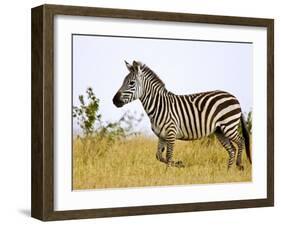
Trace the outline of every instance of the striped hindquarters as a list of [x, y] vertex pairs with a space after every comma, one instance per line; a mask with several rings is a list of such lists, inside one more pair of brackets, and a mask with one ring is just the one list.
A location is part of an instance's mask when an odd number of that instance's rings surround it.
[[198, 139], [202, 137], [207, 136], [214, 132], [218, 126], [225, 134], [230, 136], [232, 132], [237, 130], [241, 114], [241, 110], [240, 105], [238, 101], [234, 96], [229, 93], [222, 91], [212, 91], [210, 92], [201, 93], [189, 95], [181, 95], [175, 96], [175, 103], [174, 108], [177, 115], [177, 119], [179, 127], [178, 129], [180, 134], [183, 139]]

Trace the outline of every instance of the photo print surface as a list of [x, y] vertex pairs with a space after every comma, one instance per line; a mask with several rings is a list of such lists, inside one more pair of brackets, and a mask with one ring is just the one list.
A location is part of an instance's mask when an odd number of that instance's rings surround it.
[[252, 86], [253, 66], [253, 48], [251, 42], [232, 42], [201, 40], [175, 39], [72, 34], [72, 186], [74, 190], [139, 187], [242, 182], [250, 182], [252, 178], [251, 151], [253, 102]]

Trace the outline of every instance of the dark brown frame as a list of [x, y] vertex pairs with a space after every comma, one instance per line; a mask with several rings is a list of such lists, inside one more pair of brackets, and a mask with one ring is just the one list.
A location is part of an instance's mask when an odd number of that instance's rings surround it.
[[[52, 5], [43, 5], [32, 9], [32, 117], [32, 188], [31, 213], [32, 217], [45, 221], [56, 220], [90, 218], [122, 216], [135, 215], [168, 213], [194, 211], [227, 209], [274, 206], [274, 19], [269, 19], [238, 17], [206, 15], [130, 10], [118, 9], [98, 8]], [[117, 18], [139, 19], [144, 20], [169, 21], [203, 23], [248, 26], [263, 27], [267, 28], [267, 199], [261, 199], [196, 203], [185, 203], [165, 205], [129, 207], [63, 211], [54, 211], [54, 192], [53, 145], [53, 115], [54, 107], [53, 103], [54, 89], [53, 71], [54, 65], [53, 59], [54, 15], [64, 15]]]

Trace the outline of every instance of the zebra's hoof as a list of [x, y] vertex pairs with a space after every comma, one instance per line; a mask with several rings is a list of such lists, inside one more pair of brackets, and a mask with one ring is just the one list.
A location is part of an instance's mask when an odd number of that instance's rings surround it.
[[243, 165], [239, 165], [237, 166], [240, 171], [244, 171], [244, 166]]
[[184, 168], [185, 166], [182, 161], [178, 161], [176, 162], [175, 162], [174, 166], [180, 168]]

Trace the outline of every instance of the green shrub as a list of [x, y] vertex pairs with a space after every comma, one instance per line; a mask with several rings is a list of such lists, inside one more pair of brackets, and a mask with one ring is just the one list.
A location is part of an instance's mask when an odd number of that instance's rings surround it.
[[75, 118], [78, 124], [81, 129], [83, 134], [83, 138], [93, 138], [97, 140], [102, 139], [108, 139], [109, 143], [114, 141], [114, 140], [135, 134], [134, 129], [136, 125], [142, 121], [143, 115], [137, 116], [137, 111], [133, 114], [128, 110], [118, 121], [114, 122], [102, 122], [102, 116], [99, 112], [99, 106], [100, 100], [96, 96], [93, 91], [93, 90], [90, 86], [86, 91], [86, 101], [84, 95], [79, 95], [79, 99], [80, 105], [73, 107], [73, 118]]

